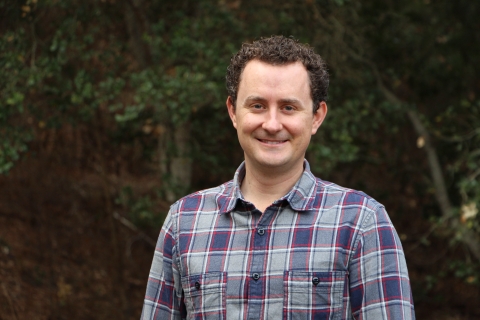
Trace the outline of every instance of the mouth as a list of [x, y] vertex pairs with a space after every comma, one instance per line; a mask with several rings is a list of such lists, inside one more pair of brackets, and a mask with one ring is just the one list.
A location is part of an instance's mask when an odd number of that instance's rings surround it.
[[272, 140], [256, 139], [265, 144], [272, 145], [279, 145], [284, 143], [288, 140]]

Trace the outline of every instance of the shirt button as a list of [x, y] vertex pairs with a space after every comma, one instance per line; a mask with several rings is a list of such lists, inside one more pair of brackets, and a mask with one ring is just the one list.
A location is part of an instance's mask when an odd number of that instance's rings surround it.
[[253, 273], [252, 276], [252, 278], [256, 281], [258, 281], [260, 277], [261, 276], [257, 273]]
[[265, 229], [261, 228], [257, 230], [257, 233], [260, 235], [264, 235], [265, 233]]
[[316, 287], [318, 285], [320, 281], [318, 277], [314, 277], [312, 280], [312, 282]]
[[200, 288], [201, 287], [199, 282], [197, 282], [199, 281], [195, 282], [195, 287], [198, 291]]

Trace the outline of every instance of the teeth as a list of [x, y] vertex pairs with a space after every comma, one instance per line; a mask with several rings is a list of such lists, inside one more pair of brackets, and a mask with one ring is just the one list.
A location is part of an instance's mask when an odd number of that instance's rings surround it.
[[284, 142], [285, 141], [275, 141], [263, 140], [259, 140], [263, 142], [263, 143], [272, 144], [280, 144]]

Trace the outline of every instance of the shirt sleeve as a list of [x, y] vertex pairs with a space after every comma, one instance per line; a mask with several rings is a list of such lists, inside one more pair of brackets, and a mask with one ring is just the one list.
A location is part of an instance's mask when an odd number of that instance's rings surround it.
[[174, 221], [171, 210], [167, 216], [158, 239], [148, 280], [142, 313], [141, 320], [178, 320], [182, 319], [181, 310], [183, 310], [183, 293], [181, 288], [180, 275], [178, 268], [178, 256], [176, 250], [174, 231]]
[[380, 206], [366, 216], [360, 228], [349, 269], [351, 308], [354, 319], [365, 320], [373, 319], [378, 320], [406, 320], [415, 319], [414, 309], [409, 278], [404, 252], [399, 238], [383, 206]]

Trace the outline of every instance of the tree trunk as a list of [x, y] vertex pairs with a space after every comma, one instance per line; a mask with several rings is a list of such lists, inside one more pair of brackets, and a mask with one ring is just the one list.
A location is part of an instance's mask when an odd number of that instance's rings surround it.
[[[162, 188], [165, 192], [165, 199], [171, 203], [175, 201], [180, 197], [186, 195], [190, 187], [192, 172], [192, 160], [190, 154], [190, 122], [185, 122], [184, 124], [176, 126], [170, 130], [166, 129], [163, 125], [159, 127], [163, 128], [159, 132], [159, 143], [158, 147], [159, 159], [159, 170], [162, 181]], [[173, 147], [168, 146], [172, 140], [174, 144]]]

